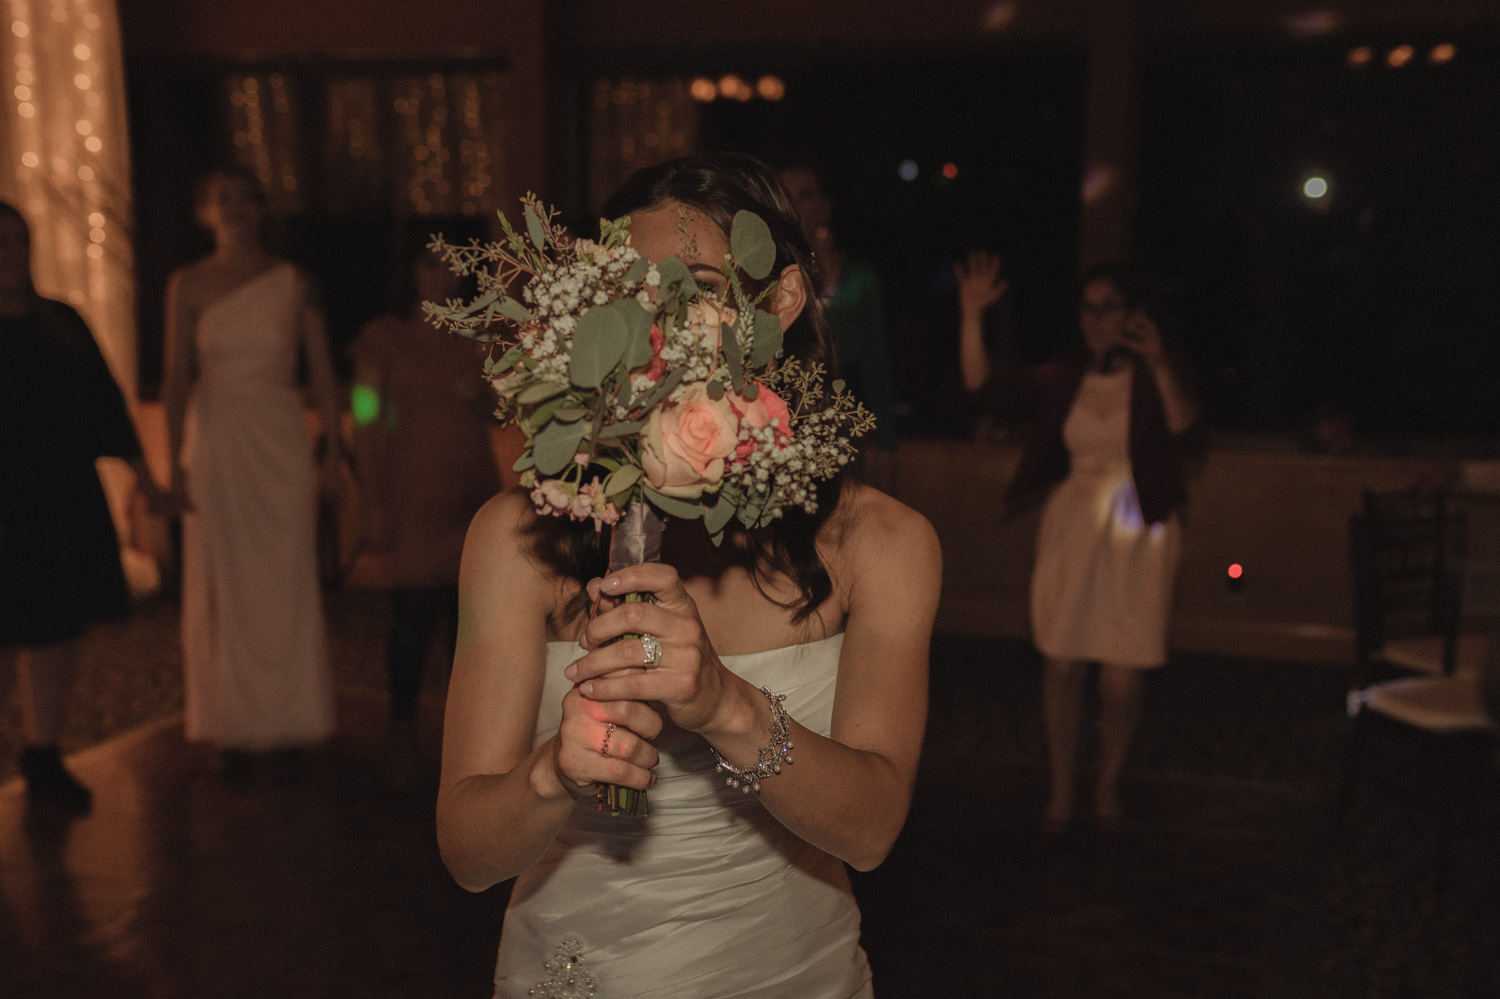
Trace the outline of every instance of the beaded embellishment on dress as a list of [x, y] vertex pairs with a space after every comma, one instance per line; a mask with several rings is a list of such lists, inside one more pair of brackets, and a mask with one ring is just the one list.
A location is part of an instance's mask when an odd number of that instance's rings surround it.
[[594, 996], [597, 988], [596, 981], [582, 968], [583, 960], [582, 955], [583, 943], [576, 935], [566, 935], [554, 952], [553, 958], [544, 964], [549, 977], [527, 991], [530, 999], [589, 999]]

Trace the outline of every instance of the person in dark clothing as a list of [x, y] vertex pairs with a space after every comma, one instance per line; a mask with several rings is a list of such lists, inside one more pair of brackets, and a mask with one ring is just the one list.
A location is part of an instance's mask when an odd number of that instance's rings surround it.
[[793, 163], [781, 167], [780, 178], [791, 198], [818, 265], [821, 283], [817, 290], [834, 336], [838, 376], [876, 418], [876, 427], [868, 443], [862, 446], [855, 473], [888, 494], [894, 491], [897, 437], [895, 380], [888, 346], [883, 294], [876, 271], [869, 263], [849, 256], [837, 241], [831, 224], [833, 204], [816, 169], [804, 164]]
[[1184, 364], [1164, 348], [1143, 276], [1126, 265], [1100, 266], [1083, 275], [1079, 307], [1080, 349], [1030, 371], [993, 370], [982, 337], [982, 312], [1006, 293], [998, 257], [976, 252], [958, 271], [961, 306], [961, 358], [964, 386], [992, 411], [1029, 411], [1036, 423], [1006, 496], [1012, 507], [1044, 499], [1031, 592], [1032, 639], [1046, 660], [1043, 701], [1053, 785], [1044, 824], [1060, 832], [1072, 819], [1074, 766], [1086, 664], [1100, 663], [1100, 768], [1095, 792], [1100, 827], [1115, 828], [1120, 820], [1119, 779], [1139, 718], [1145, 670], [1163, 664], [1180, 546], [1178, 513], [1188, 498], [1184, 459], [1196, 436], [1199, 411]]
[[148, 471], [123, 398], [88, 327], [72, 307], [37, 296], [31, 281], [29, 228], [17, 209], [0, 201], [0, 667], [15, 663], [22, 683], [25, 730], [21, 766], [30, 799], [85, 814], [91, 807], [91, 793], [64, 768], [57, 743], [65, 693], [74, 657], [74, 642], [92, 622], [123, 618], [128, 611], [128, 595], [115, 530], [95, 465], [96, 458], [110, 456], [130, 461], [150, 502], [160, 509], [166, 501]]

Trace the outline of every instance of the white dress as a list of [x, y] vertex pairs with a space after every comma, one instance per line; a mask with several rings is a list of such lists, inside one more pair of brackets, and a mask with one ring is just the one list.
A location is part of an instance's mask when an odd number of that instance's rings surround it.
[[1034, 643], [1046, 657], [1134, 667], [1158, 666], [1166, 661], [1166, 635], [1180, 550], [1180, 528], [1175, 514], [1164, 523], [1146, 524], [1140, 511], [1129, 456], [1129, 419], [1133, 367], [1115, 373], [1086, 373], [1062, 432], [1071, 460], [1070, 474], [1051, 494], [1042, 512], [1030, 595]]
[[[705, 740], [669, 726], [654, 743], [661, 755], [646, 817], [612, 817], [588, 800], [580, 803], [542, 859], [517, 879], [503, 926], [494, 996], [510, 999], [594, 994], [598, 999], [764, 997], [839, 999], [871, 996], [871, 973], [859, 942], [860, 918], [843, 862], [791, 834], [754, 797], [726, 787]], [[721, 657], [728, 668], [753, 683], [786, 694], [785, 709], [802, 725], [823, 735], [829, 734], [842, 634], [818, 642], [752, 654]], [[570, 686], [561, 670], [585, 653], [574, 643], [550, 643], [536, 742], [554, 735], [561, 721], [561, 701]], [[575, 968], [597, 984], [596, 994], [562, 984], [569, 973], [558, 958], [568, 939], [579, 958]]]
[[185, 676], [185, 733], [190, 740], [208, 740], [226, 748], [271, 749], [318, 742], [332, 733], [334, 713], [316, 562], [316, 480], [308, 432], [296, 378], [298, 316], [304, 302], [300, 278], [292, 265], [281, 262], [204, 309], [195, 332], [199, 374], [187, 416], [182, 456], [193, 510], [184, 517], [182, 630]]

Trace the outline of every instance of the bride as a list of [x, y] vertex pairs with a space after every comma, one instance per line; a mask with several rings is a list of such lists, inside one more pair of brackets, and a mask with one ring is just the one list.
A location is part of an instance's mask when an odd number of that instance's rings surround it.
[[[763, 532], [731, 534], [716, 548], [700, 523], [669, 523], [661, 561], [604, 574], [607, 545], [589, 526], [536, 516], [524, 492], [502, 493], [479, 512], [468, 533], [461, 572], [459, 640], [447, 703], [437, 829], [443, 860], [458, 883], [475, 892], [517, 876], [502, 934], [495, 993], [499, 997], [583, 995], [689, 997], [795, 995], [812, 999], [871, 995], [870, 972], [859, 942], [859, 916], [843, 864], [869, 871], [887, 856], [907, 815], [925, 722], [929, 639], [940, 588], [941, 558], [935, 533], [922, 515], [853, 479], [826, 482], [817, 515], [790, 514]], [[777, 246], [779, 281], [765, 307], [780, 317], [787, 352], [808, 361], [831, 361], [831, 348], [799, 224], [774, 173], [751, 157], [720, 154], [678, 160], [637, 173], [605, 208], [609, 218], [630, 215], [632, 244], [649, 259], [681, 256], [700, 286], [722, 292], [730, 223], [737, 210], [748, 209], [768, 222]], [[744, 769], [784, 741], [794, 762], [750, 792], [728, 787], [715, 758]], [[616, 817], [596, 809], [595, 791], [603, 782], [649, 790], [649, 816]], [[655, 604], [624, 602], [629, 593], [650, 594]], [[789, 717], [789, 731], [779, 739], [773, 725]]]

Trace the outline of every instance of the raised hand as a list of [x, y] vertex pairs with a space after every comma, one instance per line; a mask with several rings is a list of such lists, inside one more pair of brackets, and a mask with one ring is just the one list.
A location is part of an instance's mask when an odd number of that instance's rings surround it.
[[[723, 666], [704, 629], [696, 605], [673, 567], [659, 563], [645, 563], [619, 570], [589, 584], [590, 596], [610, 602], [585, 628], [579, 642], [590, 652], [564, 671], [586, 699], [605, 701], [648, 701], [660, 703], [677, 726], [695, 733], [714, 726], [725, 700], [725, 689], [734, 676]], [[660, 645], [659, 661], [650, 665], [642, 640], [621, 635], [652, 635]], [[615, 602], [630, 592], [651, 593], [656, 603]]]
[[978, 314], [1003, 297], [1008, 289], [1009, 281], [1002, 274], [1002, 258], [998, 255], [984, 250], [974, 250], [969, 253], [966, 266], [963, 261], [955, 263], [955, 273], [957, 278], [961, 311], [971, 314]]

